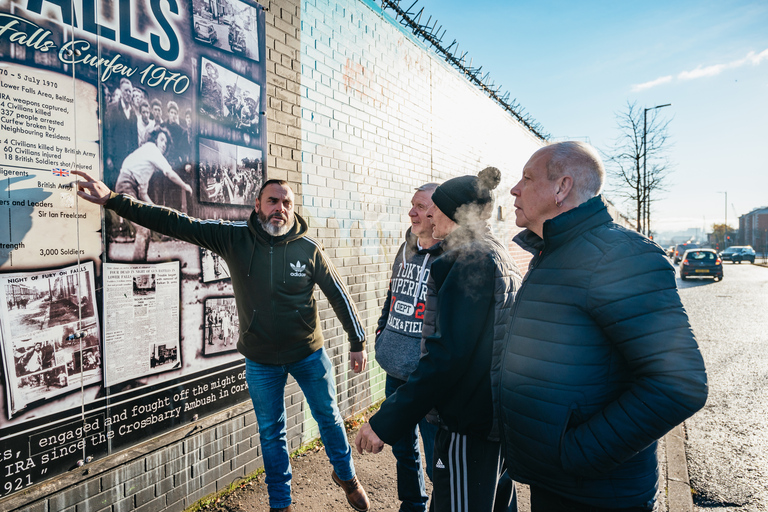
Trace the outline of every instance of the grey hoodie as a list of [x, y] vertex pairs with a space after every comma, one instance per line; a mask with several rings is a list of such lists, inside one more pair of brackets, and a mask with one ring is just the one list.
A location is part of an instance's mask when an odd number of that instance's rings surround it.
[[440, 242], [429, 248], [418, 248], [418, 239], [409, 228], [405, 235], [406, 241], [399, 247], [394, 263], [388, 291], [378, 323], [375, 345], [376, 360], [388, 375], [405, 381], [417, 366], [421, 353], [421, 341], [422, 325], [426, 299], [426, 285], [432, 262], [443, 251]]

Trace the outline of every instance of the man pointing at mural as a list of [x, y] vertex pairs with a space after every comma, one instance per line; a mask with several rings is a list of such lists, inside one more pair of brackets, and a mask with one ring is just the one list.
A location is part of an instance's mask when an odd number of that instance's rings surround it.
[[365, 334], [355, 307], [334, 266], [327, 258], [318, 242], [306, 236], [308, 225], [294, 210], [294, 193], [284, 180], [267, 180], [255, 201], [255, 209], [247, 221], [202, 220], [189, 217], [172, 209], [143, 203], [128, 195], [114, 193], [104, 183], [78, 171], [72, 172], [86, 180], [77, 182], [79, 196], [149, 229], [201, 246], [223, 257], [229, 267], [238, 310], [241, 334], [237, 344], [238, 351], [246, 357], [246, 376], [258, 423], [271, 511], [291, 511], [291, 471], [286, 435], [286, 411], [284, 403], [284, 388], [289, 374], [293, 376], [302, 390], [318, 427], [333, 469], [332, 480], [344, 489], [349, 504], [358, 511], [366, 511], [371, 507], [368, 497], [357, 479], [342, 419], [336, 403], [331, 363], [325, 351], [313, 291], [316, 283], [328, 299], [348, 335], [350, 343], [350, 367], [356, 374], [366, 369], [367, 357], [364, 348]]

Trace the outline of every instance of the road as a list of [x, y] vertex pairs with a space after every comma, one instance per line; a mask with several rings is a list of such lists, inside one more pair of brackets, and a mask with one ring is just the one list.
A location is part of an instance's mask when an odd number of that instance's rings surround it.
[[716, 509], [720, 512], [768, 512], [768, 390], [768, 268], [755, 265], [725, 263], [723, 280], [717, 283], [707, 280], [678, 281], [682, 300], [688, 312], [707, 367], [710, 391], [706, 407], [686, 422], [688, 464], [694, 496], [694, 510], [698, 512]]

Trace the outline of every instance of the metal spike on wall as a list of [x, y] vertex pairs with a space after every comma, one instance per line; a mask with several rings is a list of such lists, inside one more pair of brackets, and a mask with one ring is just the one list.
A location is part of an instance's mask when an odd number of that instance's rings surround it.
[[414, 1], [406, 10], [400, 7], [401, 0], [382, 0], [382, 11], [391, 10], [395, 13], [394, 18], [402, 25], [411, 30], [414, 35], [428, 43], [450, 64], [466, 76], [472, 82], [533, 133], [542, 140], [546, 140], [551, 136], [544, 132], [540, 124], [533, 119], [515, 100], [509, 101], [509, 92], [501, 93], [502, 86], [496, 86], [495, 82], [489, 83], [490, 74], [488, 71], [480, 78], [481, 67], [473, 68], [471, 58], [468, 65], [465, 64], [468, 52], [459, 53], [459, 43], [454, 39], [448, 47], [443, 44], [443, 38], [447, 31], [443, 29], [442, 25], [438, 27], [436, 18], [433, 23], [431, 14], [425, 23], [421, 24], [421, 19], [424, 13], [424, 8], [419, 9], [418, 12], [412, 12], [419, 0]]

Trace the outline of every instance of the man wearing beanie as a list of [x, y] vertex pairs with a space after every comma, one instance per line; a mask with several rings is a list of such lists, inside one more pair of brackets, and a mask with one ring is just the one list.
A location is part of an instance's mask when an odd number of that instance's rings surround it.
[[[431, 222], [427, 215], [432, 203], [431, 197], [437, 183], [428, 183], [417, 188], [411, 201], [412, 207], [408, 213], [411, 224], [405, 235], [405, 241], [397, 251], [386, 299], [378, 323], [375, 345], [376, 360], [386, 373], [385, 396], [389, 397], [406, 381], [418, 364], [421, 352], [422, 321], [424, 317], [427, 283], [431, 265], [442, 252], [440, 241], [433, 238]], [[423, 419], [391, 447], [396, 460], [398, 499], [402, 502], [399, 512], [425, 512], [428, 500], [419, 447], [419, 430], [423, 441], [427, 475], [432, 480], [432, 455], [437, 426]]]
[[433, 224], [433, 238], [443, 239], [443, 254], [434, 260], [427, 283], [427, 298], [422, 331], [423, 354], [416, 368], [403, 385], [383, 403], [380, 409], [358, 433], [355, 443], [359, 452], [380, 453], [384, 443], [392, 445], [405, 435], [434, 407], [440, 415], [440, 427], [435, 438], [433, 478], [433, 503], [435, 512], [480, 512], [496, 510], [515, 510], [513, 487], [508, 486], [506, 496], [497, 495], [497, 484], [502, 476], [504, 464], [497, 425], [499, 416], [494, 395], [498, 380], [499, 356], [503, 346], [505, 331], [515, 293], [521, 281], [520, 273], [503, 246], [491, 233], [487, 223], [493, 207], [492, 191], [500, 182], [500, 172], [494, 168], [486, 168], [477, 176], [463, 176], [449, 180], [435, 189], [429, 214]]

